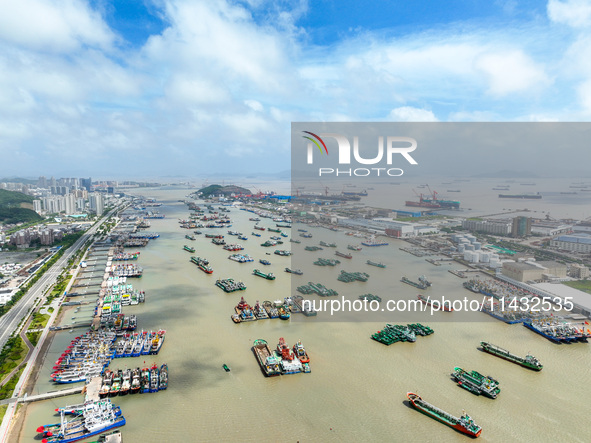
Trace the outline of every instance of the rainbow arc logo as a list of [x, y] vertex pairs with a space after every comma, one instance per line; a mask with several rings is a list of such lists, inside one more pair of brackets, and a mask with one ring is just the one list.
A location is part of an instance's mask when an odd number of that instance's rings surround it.
[[307, 131], [302, 131], [305, 133], [310, 135], [314, 137], [314, 138], [305, 135], [303, 136], [302, 137], [314, 143], [319, 149], [322, 154], [323, 151], [320, 145], [316, 140], [317, 140], [321, 143], [324, 148], [324, 153], [325, 151], [328, 156], [328, 151], [326, 145], [322, 139], [317, 135], [311, 132]]

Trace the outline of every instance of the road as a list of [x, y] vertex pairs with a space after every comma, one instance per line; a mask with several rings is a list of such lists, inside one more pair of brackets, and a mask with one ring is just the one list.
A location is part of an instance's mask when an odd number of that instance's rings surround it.
[[41, 297], [45, 289], [55, 284], [57, 278], [68, 261], [80, 248], [112, 214], [116, 212], [120, 208], [115, 208], [106, 215], [75, 242], [63, 255], [33, 286], [9, 311], [0, 318], [0, 349], [2, 349], [25, 315], [30, 311], [34, 304], [37, 297]]

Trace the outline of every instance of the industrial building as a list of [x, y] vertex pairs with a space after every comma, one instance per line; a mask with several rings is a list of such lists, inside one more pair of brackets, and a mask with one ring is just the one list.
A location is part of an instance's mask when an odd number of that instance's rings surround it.
[[467, 219], [462, 222], [462, 228], [470, 231], [479, 232], [498, 235], [507, 236], [511, 234], [512, 226], [512, 220], [489, 220]]
[[559, 263], [552, 261], [520, 261], [518, 262], [504, 262], [502, 268], [502, 274], [510, 278], [520, 282], [543, 280], [548, 280], [554, 278], [567, 278], [567, 267]]
[[435, 234], [439, 233], [439, 229], [436, 227], [422, 224], [396, 221], [389, 219], [339, 219], [338, 224], [344, 227], [355, 229], [362, 229], [378, 233], [382, 233], [392, 237], [405, 238], [414, 237], [420, 235]]
[[583, 253], [591, 253], [591, 234], [585, 233], [575, 233], [577, 234], [563, 235], [551, 240], [550, 245], [553, 247], [564, 250]]

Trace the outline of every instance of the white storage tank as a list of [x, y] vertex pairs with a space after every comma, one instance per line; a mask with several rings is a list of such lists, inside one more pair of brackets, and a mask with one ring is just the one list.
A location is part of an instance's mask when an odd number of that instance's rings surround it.
[[480, 242], [474, 242], [473, 245], [475, 250], [480, 250], [482, 245], [481, 244]]
[[459, 254], [460, 253], [464, 253], [465, 249], [465, 246], [463, 244], [459, 244], [457, 249], [458, 249]]
[[474, 251], [475, 248], [474, 247], [472, 244], [466, 244], [465, 246], [465, 250], [468, 251]]
[[480, 262], [485, 263], [489, 263], [490, 261], [491, 254], [488, 252], [480, 251]]

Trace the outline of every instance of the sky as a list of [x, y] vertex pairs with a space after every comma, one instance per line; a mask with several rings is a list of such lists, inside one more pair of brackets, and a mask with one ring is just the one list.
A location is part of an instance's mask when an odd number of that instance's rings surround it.
[[[591, 117], [591, 0], [500, 0], [484, 1], [468, 0], [395, 2], [384, 0], [233, 0], [0, 0], [0, 176], [160, 177], [248, 174], [269, 174], [290, 169], [290, 122], [588, 122]], [[455, 160], [448, 150], [442, 162]]]

